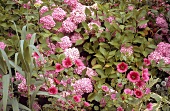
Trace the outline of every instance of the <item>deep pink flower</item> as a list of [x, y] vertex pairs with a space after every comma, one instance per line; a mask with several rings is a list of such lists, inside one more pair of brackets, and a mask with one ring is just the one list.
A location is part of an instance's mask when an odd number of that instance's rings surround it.
[[77, 102], [81, 102], [81, 95], [77, 95], [73, 96], [74, 101]]
[[124, 91], [125, 94], [133, 95], [133, 90], [132, 90], [128, 88], [124, 89]]
[[117, 109], [117, 111], [124, 111], [124, 110], [120, 105]]
[[134, 83], [139, 81], [140, 79], [140, 74], [136, 71], [130, 71], [127, 76], [127, 78], [129, 81]]
[[126, 63], [122, 62], [118, 64], [117, 67], [117, 71], [121, 73], [123, 73], [127, 71], [128, 67], [128, 65]]
[[48, 93], [52, 95], [54, 95], [58, 93], [58, 89], [55, 87], [51, 87], [48, 89]]
[[145, 82], [149, 81], [150, 77], [149, 79], [149, 75], [150, 75], [147, 68], [143, 69], [142, 70], [142, 78]]
[[134, 90], [134, 95], [138, 98], [142, 98], [143, 96], [143, 92], [141, 90], [137, 89]]
[[136, 85], [137, 86], [140, 88], [145, 86], [146, 85], [144, 81], [141, 80], [137, 82]]
[[68, 57], [62, 61], [62, 65], [66, 68], [68, 68], [72, 66], [72, 62], [70, 58]]
[[144, 59], [144, 64], [145, 66], [149, 66], [151, 64], [149, 59], [145, 58]]
[[152, 103], [148, 103], [147, 106], [146, 106], [149, 111], [153, 110], [153, 104]]
[[60, 84], [60, 81], [57, 79], [55, 78], [53, 79], [56, 84]]
[[64, 69], [61, 64], [57, 63], [56, 64], [55, 66], [56, 70], [54, 71], [59, 72], [61, 72], [63, 69], [64, 71]]
[[121, 87], [119, 88], [123, 87], [123, 84], [122, 83], [118, 83], [118, 87]]
[[81, 59], [76, 59], [75, 62], [75, 64], [77, 67], [84, 66], [84, 64]]
[[84, 102], [84, 106], [89, 107], [91, 105], [87, 102]]
[[39, 57], [39, 55], [35, 52], [32, 54], [33, 58], [38, 59]]
[[108, 86], [104, 85], [103, 84], [102, 89], [103, 91], [108, 92], [109, 90]]
[[150, 88], [146, 88], [145, 90], [145, 94], [149, 94], [151, 92]]

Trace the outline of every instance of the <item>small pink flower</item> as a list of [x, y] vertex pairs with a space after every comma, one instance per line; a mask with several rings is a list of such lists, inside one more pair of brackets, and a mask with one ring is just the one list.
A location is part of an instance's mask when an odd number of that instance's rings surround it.
[[117, 71], [121, 73], [123, 73], [127, 71], [128, 67], [128, 65], [126, 63], [122, 62], [118, 64], [117, 67]]
[[108, 86], [104, 85], [103, 84], [102, 89], [103, 91], [108, 92], [109, 90]]
[[61, 72], [63, 69], [64, 71], [64, 69], [61, 64], [58, 63], [57, 62], [55, 68], [57, 69], [54, 71], [59, 72]]
[[74, 96], [73, 97], [74, 101], [77, 102], [81, 102], [81, 96], [80, 95], [76, 95]]
[[118, 83], [118, 87], [121, 87], [119, 88], [123, 87], [122, 83]]
[[116, 94], [111, 94], [111, 98], [112, 100], [116, 99]]
[[57, 79], [55, 78], [53, 79], [56, 84], [60, 84], [60, 81]]
[[136, 85], [137, 86], [140, 88], [145, 86], [146, 85], [144, 81], [141, 80], [137, 82]]
[[144, 64], [145, 66], [149, 66], [151, 64], [149, 59], [145, 58], [144, 59]]
[[124, 89], [124, 91], [125, 94], [133, 95], [133, 90], [132, 90], [128, 88]]
[[137, 89], [134, 90], [134, 95], [138, 98], [142, 98], [143, 96], [143, 92], [141, 90]]
[[62, 61], [62, 65], [66, 68], [68, 68], [72, 66], [72, 62], [70, 58], [68, 57]]
[[145, 90], [145, 94], [149, 94], [151, 92], [150, 88], [146, 88]]
[[81, 59], [77, 59], [76, 58], [75, 63], [77, 67], [84, 66], [84, 64]]
[[91, 105], [87, 102], [84, 102], [84, 106], [89, 107]]
[[3, 42], [0, 42], [0, 49], [4, 50], [6, 46], [7, 45]]
[[39, 55], [35, 52], [32, 54], [33, 58], [38, 59], [39, 57]]
[[147, 106], [146, 106], [149, 111], [153, 110], [153, 104], [152, 103], [148, 103]]
[[55, 87], [51, 87], [48, 89], [48, 93], [52, 95], [54, 95], [58, 93], [58, 89]]
[[127, 78], [129, 81], [134, 83], [139, 81], [140, 79], [140, 74], [136, 71], [130, 71], [127, 76]]
[[117, 111], [124, 111], [124, 110], [120, 105], [117, 109]]

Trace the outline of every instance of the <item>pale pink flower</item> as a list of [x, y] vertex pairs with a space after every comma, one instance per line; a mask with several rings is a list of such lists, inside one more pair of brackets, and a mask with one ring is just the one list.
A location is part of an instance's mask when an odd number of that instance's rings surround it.
[[104, 85], [103, 84], [102, 89], [103, 91], [108, 92], [109, 90], [108, 86]]
[[92, 69], [88, 67], [87, 66], [86, 76], [87, 74], [89, 78], [93, 78], [91, 77], [96, 76], [99, 74], [95, 73], [97, 72]]
[[112, 93], [114, 94], [111, 94], [111, 99], [114, 100], [116, 99], [116, 94]]
[[41, 18], [40, 19], [40, 23], [44, 25], [42, 27], [48, 30], [49, 30], [54, 27], [56, 23], [55, 22], [53, 19], [53, 17], [49, 15], [45, 16]]
[[74, 73], [81, 75], [82, 75], [82, 71], [87, 68], [84, 66], [78, 66], [80, 67], [77, 67], [74, 69]]
[[30, 40], [32, 36], [32, 34], [27, 34], [26, 37], [27, 40]]
[[72, 46], [72, 42], [71, 42], [69, 37], [67, 36], [65, 36], [60, 39], [61, 41], [62, 42], [58, 42], [60, 47], [63, 49], [63, 50], [68, 48]]
[[77, 25], [73, 22], [72, 21], [70, 18], [67, 18], [64, 22], [63, 20], [62, 26], [63, 30], [67, 33], [71, 33], [72, 32], [76, 29], [77, 29]]
[[84, 106], [89, 107], [91, 105], [87, 102], [84, 102]]
[[40, 10], [41, 11], [39, 11], [41, 16], [46, 12], [49, 10], [47, 6], [43, 6]]
[[150, 88], [146, 88], [145, 90], [145, 94], [149, 94], [151, 92]]
[[122, 44], [120, 52], [126, 55], [127, 56], [131, 56], [133, 53], [133, 47], [132, 46], [128, 47], [126, 47], [123, 45]]
[[65, 49], [64, 53], [66, 57], [67, 57], [71, 58], [73, 62], [77, 59], [81, 58], [80, 57], [80, 53], [78, 49], [74, 47], [72, 48]]
[[146, 106], [149, 111], [152, 111], [153, 109], [153, 104], [152, 103], [148, 103], [147, 106]]
[[125, 94], [133, 95], [133, 90], [132, 90], [128, 88], [124, 89], [124, 91]]
[[0, 42], [0, 49], [4, 50], [6, 46], [7, 45], [3, 42]]
[[86, 15], [84, 10], [80, 9], [76, 9], [72, 11], [71, 14], [70, 19], [76, 24], [78, 24], [86, 20]]
[[80, 33], [75, 33], [69, 38], [71, 38], [71, 42], [74, 43], [76, 43], [76, 41], [82, 39], [82, 35], [81, 37]]
[[53, 19], [57, 21], [61, 21], [66, 17], [66, 13], [63, 9], [58, 7], [59, 8], [55, 8], [52, 14]]
[[41, 106], [37, 103], [39, 102], [34, 102], [32, 105], [33, 110], [36, 111], [41, 111]]
[[75, 8], [78, 2], [77, 0], [64, 0], [64, 4], [65, 3], [72, 7], [73, 8]]

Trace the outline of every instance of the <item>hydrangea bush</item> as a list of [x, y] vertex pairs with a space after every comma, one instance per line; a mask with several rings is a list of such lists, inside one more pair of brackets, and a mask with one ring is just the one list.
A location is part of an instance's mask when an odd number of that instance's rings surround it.
[[2, 111], [10, 110], [19, 111], [21, 108], [29, 111], [62, 111], [66, 110], [87, 111], [141, 111], [156, 111], [161, 110], [166, 111], [170, 110], [170, 79], [170, 48], [169, 30], [170, 16], [170, 6], [168, 1], [160, 0], [142, 0], [138, 1], [134, 0], [109, 0], [105, 1], [97, 0], [52, 0], [48, 1], [44, 0], [4, 0], [0, 2], [1, 15], [0, 22], [0, 95], [0, 107]]

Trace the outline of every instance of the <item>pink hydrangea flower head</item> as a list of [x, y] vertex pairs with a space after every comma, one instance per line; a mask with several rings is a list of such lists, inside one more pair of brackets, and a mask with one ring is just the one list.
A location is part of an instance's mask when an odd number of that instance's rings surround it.
[[7, 45], [3, 42], [0, 42], [0, 49], [4, 50], [6, 46]]
[[67, 18], [67, 19], [63, 21], [62, 26], [63, 30], [67, 33], [71, 33], [72, 32], [76, 29], [77, 29], [77, 25], [73, 22], [72, 21], [70, 18]]
[[43, 6], [40, 10], [39, 12], [41, 16], [46, 12], [49, 11], [48, 7], [47, 6]]
[[76, 9], [72, 11], [71, 14], [70, 19], [76, 24], [78, 24], [86, 20], [86, 15], [84, 10], [80, 9]]
[[152, 103], [148, 103], [147, 106], [146, 106], [149, 111], [152, 111], [153, 109], [153, 104]]
[[40, 18], [40, 22], [43, 26], [42, 27], [48, 30], [49, 30], [54, 27], [56, 23], [55, 22], [53, 19], [53, 17], [49, 15], [45, 16]]
[[90, 103], [86, 102], [84, 102], [84, 106], [89, 107], [90, 105]]
[[82, 39], [82, 37], [79, 33], [75, 33], [69, 38], [71, 38], [71, 42], [74, 43], [76, 43], [76, 41]]
[[52, 14], [53, 19], [57, 21], [61, 21], [66, 17], [66, 13], [63, 9], [58, 7], [59, 8], [55, 8]]
[[131, 56], [133, 53], [133, 47], [132, 46], [128, 47], [126, 47], [123, 45], [122, 44], [120, 52], [126, 55], [127, 56]]
[[103, 91], [108, 92], [109, 92], [109, 90], [108, 86], [104, 85], [103, 84], [102, 89]]
[[58, 93], [58, 89], [55, 87], [51, 87], [48, 89], [48, 93], [52, 95], [54, 95]]
[[89, 93], [93, 91], [93, 86], [91, 80], [88, 78], [84, 78], [77, 80], [73, 83], [70, 85], [73, 86], [74, 90], [73, 93], [77, 94], [78, 95], [83, 95], [85, 93]]
[[145, 66], [149, 66], [151, 64], [149, 59], [145, 58], [144, 59], [144, 64]]
[[64, 69], [61, 64], [57, 63], [56, 64], [55, 68], [56, 66], [56, 70], [55, 71], [57, 72], [61, 72], [63, 69], [64, 71]]
[[82, 75], [82, 71], [87, 68], [84, 66], [80, 66], [74, 69], [74, 73], [81, 75]]
[[73, 62], [77, 59], [81, 58], [80, 57], [80, 53], [78, 49], [74, 47], [72, 48], [65, 49], [64, 53], [66, 57], [67, 57], [71, 58]]
[[159, 16], [156, 18], [156, 23], [159, 27], [164, 28], [168, 28], [168, 24], [164, 18]]
[[127, 71], [128, 67], [128, 65], [126, 63], [122, 62], [118, 64], [117, 67], [117, 71], [121, 73], [123, 73]]
[[62, 62], [62, 65], [66, 68], [68, 68], [72, 66], [72, 62], [70, 58], [69, 57], [65, 58]]
[[127, 78], [129, 81], [134, 83], [139, 81], [140, 79], [140, 74], [136, 71], [130, 71], [127, 76]]
[[34, 102], [32, 105], [33, 110], [36, 111], [40, 111], [41, 110], [41, 106], [37, 103], [39, 102]]
[[133, 95], [133, 90], [132, 90], [128, 88], [124, 89], [124, 91], [125, 94]]
[[75, 59], [75, 61], [74, 61], [76, 66], [78, 67], [83, 66], [84, 66], [84, 64], [81, 59]]
[[116, 111], [124, 111], [124, 109], [120, 106], [119, 106]]
[[24, 75], [23, 77], [20, 73], [16, 72], [15, 77], [16, 80], [22, 81], [24, 78], [25, 80]]
[[75, 8], [77, 5], [78, 1], [76, 0], [64, 0], [64, 4], [65, 3], [73, 8]]
[[86, 75], [88, 75], [89, 78], [93, 78], [91, 77], [96, 76], [99, 74], [95, 73], [97, 72], [92, 69], [88, 67], [87, 66]]
[[64, 50], [72, 46], [72, 42], [71, 42], [69, 37], [67, 36], [65, 36], [60, 39], [61, 41], [62, 42], [58, 42], [60, 47]]
[[143, 96], [143, 92], [141, 90], [137, 89], [134, 90], [134, 95], [138, 98], [142, 98]]

